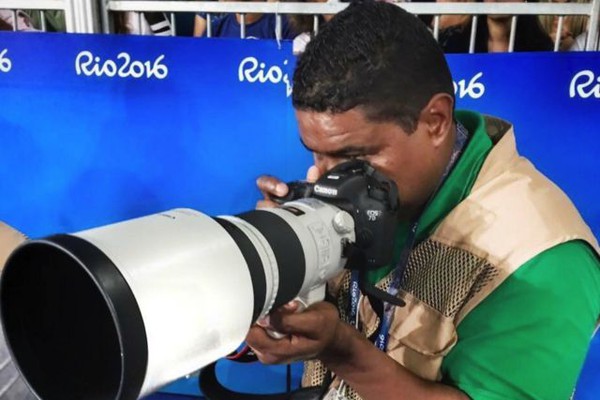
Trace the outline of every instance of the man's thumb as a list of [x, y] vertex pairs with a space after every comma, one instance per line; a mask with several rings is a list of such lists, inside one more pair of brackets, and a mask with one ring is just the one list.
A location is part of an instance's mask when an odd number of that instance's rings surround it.
[[321, 172], [317, 166], [313, 165], [307, 170], [306, 180], [311, 183], [312, 183], [316, 182], [319, 178], [321, 174]]

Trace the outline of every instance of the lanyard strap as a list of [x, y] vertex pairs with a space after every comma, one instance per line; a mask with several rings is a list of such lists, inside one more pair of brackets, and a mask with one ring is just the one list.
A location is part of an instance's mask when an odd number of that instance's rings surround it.
[[[392, 296], [396, 297], [399, 291], [401, 285], [401, 281], [412, 250], [416, 240], [416, 236], [420, 215], [411, 223], [408, 235], [393, 273], [392, 281], [387, 291]], [[435, 190], [431, 196], [425, 209], [435, 196], [452, 169], [461, 154], [468, 139], [468, 132], [464, 126], [456, 121], [456, 137], [452, 154], [443, 174]], [[386, 351], [388, 339], [394, 312], [394, 304], [384, 302], [383, 314], [381, 320], [379, 330], [374, 344], [381, 350]], [[354, 269], [351, 273], [351, 279], [349, 291], [349, 302], [348, 323], [356, 326], [358, 315], [358, 303], [361, 295], [359, 285], [359, 271]]]

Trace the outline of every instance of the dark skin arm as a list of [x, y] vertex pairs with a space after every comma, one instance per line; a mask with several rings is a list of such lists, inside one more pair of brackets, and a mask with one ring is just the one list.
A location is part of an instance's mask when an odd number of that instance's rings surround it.
[[380, 351], [359, 332], [348, 324], [340, 320], [336, 307], [328, 302], [319, 302], [299, 313], [294, 313], [297, 304], [291, 303], [272, 313], [268, 322], [261, 325], [289, 335], [281, 340], [272, 339], [261, 326], [256, 325], [251, 328], [246, 341], [255, 351], [261, 362], [269, 364], [289, 363], [295, 361], [316, 358], [320, 359], [324, 365], [342, 379], [366, 400], [437, 399], [470, 399], [464, 393], [452, 387], [420, 378]]

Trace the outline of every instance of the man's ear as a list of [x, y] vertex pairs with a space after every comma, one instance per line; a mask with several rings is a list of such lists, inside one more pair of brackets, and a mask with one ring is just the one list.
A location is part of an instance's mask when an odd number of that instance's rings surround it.
[[449, 140], [452, 131], [453, 123], [453, 118], [454, 100], [452, 96], [446, 93], [438, 93], [433, 96], [428, 103], [422, 110], [420, 116], [420, 122], [424, 124], [434, 147], [439, 147]]

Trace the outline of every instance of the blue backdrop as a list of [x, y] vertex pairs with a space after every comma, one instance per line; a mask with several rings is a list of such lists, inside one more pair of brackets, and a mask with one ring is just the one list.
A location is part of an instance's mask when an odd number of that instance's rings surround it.
[[[232, 214], [252, 208], [259, 195], [253, 182], [266, 171], [287, 180], [302, 178], [312, 159], [299, 142], [289, 95], [294, 59], [288, 42], [114, 36], [0, 33], [0, 219], [35, 237], [56, 232], [70, 232], [177, 207], [193, 207], [209, 214]], [[498, 115], [515, 123], [518, 148], [569, 194], [596, 234], [600, 236], [600, 148], [597, 125], [600, 114], [600, 53], [558, 54], [503, 54], [448, 56], [456, 86], [458, 107]], [[280, 367], [239, 367], [224, 363], [218, 368], [223, 380], [239, 390], [284, 390], [286, 372]], [[580, 383], [577, 399], [591, 399], [599, 392], [600, 344], [598, 336]], [[167, 389], [173, 391], [197, 392], [195, 380], [183, 380]], [[295, 366], [296, 380], [301, 366]]]

